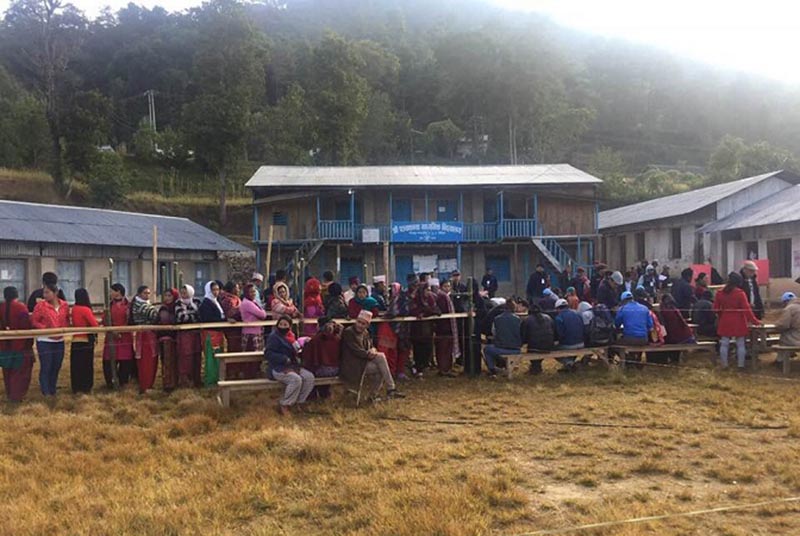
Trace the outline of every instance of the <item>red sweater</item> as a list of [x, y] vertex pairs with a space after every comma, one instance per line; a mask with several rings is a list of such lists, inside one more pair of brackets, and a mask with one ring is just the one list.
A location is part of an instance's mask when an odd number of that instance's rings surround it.
[[[55, 308], [50, 302], [42, 301], [37, 303], [31, 316], [31, 324], [36, 329], [47, 329], [65, 327], [69, 327], [69, 307], [66, 301], [59, 299], [59, 308], [57, 312]], [[50, 335], [45, 337], [55, 340], [60, 340], [64, 337], [56, 335]]]
[[666, 331], [665, 344], [677, 344], [684, 343], [689, 339], [694, 336], [693, 331], [679, 311], [673, 308], [669, 309], [662, 307], [661, 314], [663, 325]]
[[302, 351], [303, 367], [314, 373], [318, 368], [323, 366], [332, 367], [339, 367], [341, 355], [341, 337], [338, 335], [319, 332], [305, 344]]
[[[0, 326], [8, 330], [26, 330], [31, 328], [30, 316], [26, 305], [15, 299], [9, 303], [0, 303]], [[0, 341], [0, 351], [5, 351], [22, 352], [31, 350], [33, 345], [33, 338], [20, 339]]]
[[[98, 323], [90, 307], [79, 305], [75, 305], [72, 309], [72, 323], [73, 327], [97, 327]], [[73, 337], [73, 342], [88, 342], [88, 334], [75, 334]]]
[[743, 337], [748, 335], [749, 331], [748, 322], [756, 325], [760, 323], [753, 313], [744, 291], [739, 288], [734, 288], [729, 294], [720, 289], [716, 294], [713, 307], [719, 318], [717, 330], [718, 335], [724, 337]]

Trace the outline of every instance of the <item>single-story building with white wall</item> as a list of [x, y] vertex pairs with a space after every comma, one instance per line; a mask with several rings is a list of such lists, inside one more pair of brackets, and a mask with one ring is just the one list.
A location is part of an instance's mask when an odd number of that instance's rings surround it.
[[738, 270], [741, 260], [751, 258], [769, 259], [770, 271], [770, 296], [773, 300], [787, 290], [798, 292], [800, 287], [795, 281], [800, 275], [800, 186], [793, 186], [763, 199], [731, 214], [724, 218], [707, 224], [700, 230], [704, 236], [719, 237], [726, 252], [726, 271]]
[[[172, 265], [176, 261], [184, 282], [197, 286], [196, 291], [202, 296], [202, 284], [211, 279], [228, 279], [227, 265], [220, 257], [221, 252], [232, 251], [247, 252], [249, 249], [185, 218], [76, 207], [8, 201], [0, 201], [0, 288], [16, 286], [22, 298], [41, 285], [41, 274], [48, 271], [55, 272], [69, 301], [73, 299], [75, 289], [83, 287], [88, 290], [93, 303], [102, 303], [104, 294], [103, 279], [109, 275], [109, 257], [114, 259], [114, 281], [122, 283], [131, 295], [141, 283], [157, 288], [161, 285], [174, 286], [178, 283], [172, 280]], [[161, 266], [165, 267], [166, 281], [153, 282], [153, 227], [157, 227], [157, 271], [161, 279]]]
[[661, 265], [669, 265], [674, 272], [696, 263], [702, 263], [710, 258], [715, 266], [728, 267], [743, 260], [725, 246], [719, 233], [702, 232], [703, 227], [713, 222], [721, 221], [764, 199], [776, 196], [800, 183], [800, 176], [787, 171], [776, 171], [760, 175], [599, 212], [599, 228], [602, 235], [602, 258], [609, 266], [619, 269], [628, 268], [646, 259], [651, 261], [657, 259]]

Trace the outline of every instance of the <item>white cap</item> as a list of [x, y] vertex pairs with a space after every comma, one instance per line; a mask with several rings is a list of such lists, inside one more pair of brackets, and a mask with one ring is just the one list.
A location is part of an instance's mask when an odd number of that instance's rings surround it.
[[256, 280], [262, 282], [264, 281], [264, 276], [261, 274], [257, 272], [254, 272], [252, 275], [251, 280]]
[[386, 276], [384, 275], [377, 275], [372, 278], [372, 280], [373, 284], [382, 283], [386, 283]]
[[440, 285], [440, 280], [437, 278], [429, 278], [428, 283], [430, 287], [439, 287]]
[[563, 299], [558, 299], [555, 303], [555, 308], [557, 309], [563, 307], [568, 307], [568, 303], [565, 299], [561, 298]]

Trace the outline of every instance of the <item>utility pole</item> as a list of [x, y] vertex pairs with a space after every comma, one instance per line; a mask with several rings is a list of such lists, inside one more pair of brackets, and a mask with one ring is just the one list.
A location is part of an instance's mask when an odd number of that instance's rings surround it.
[[156, 134], [156, 124], [155, 103], [154, 99], [155, 91], [151, 89], [145, 92], [144, 94], [148, 99], [149, 123], [151, 127], [152, 132]]

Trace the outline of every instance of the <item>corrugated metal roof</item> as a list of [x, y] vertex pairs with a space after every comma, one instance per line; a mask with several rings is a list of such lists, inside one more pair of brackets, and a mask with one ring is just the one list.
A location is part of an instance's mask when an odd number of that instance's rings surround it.
[[798, 208], [800, 204], [800, 186], [794, 186], [765, 198], [747, 207], [732, 214], [724, 219], [712, 222], [702, 227], [700, 231], [708, 233], [767, 225], [800, 221], [800, 212]]
[[605, 229], [688, 214], [713, 204], [753, 185], [772, 177], [784, 174], [791, 177], [792, 182], [796, 182], [796, 178], [792, 174], [781, 171], [776, 171], [756, 176], [664, 197], [605, 211], [599, 212], [599, 229]]
[[567, 164], [511, 166], [378, 166], [344, 167], [261, 166], [247, 183], [246, 187], [357, 187], [380, 186], [453, 186], [508, 185], [587, 184], [600, 184], [602, 180]]
[[0, 200], [0, 239], [13, 241], [135, 247], [152, 247], [153, 225], [158, 227], [158, 248], [203, 251], [247, 251], [247, 248], [185, 218], [163, 216], [79, 207], [28, 203]]

